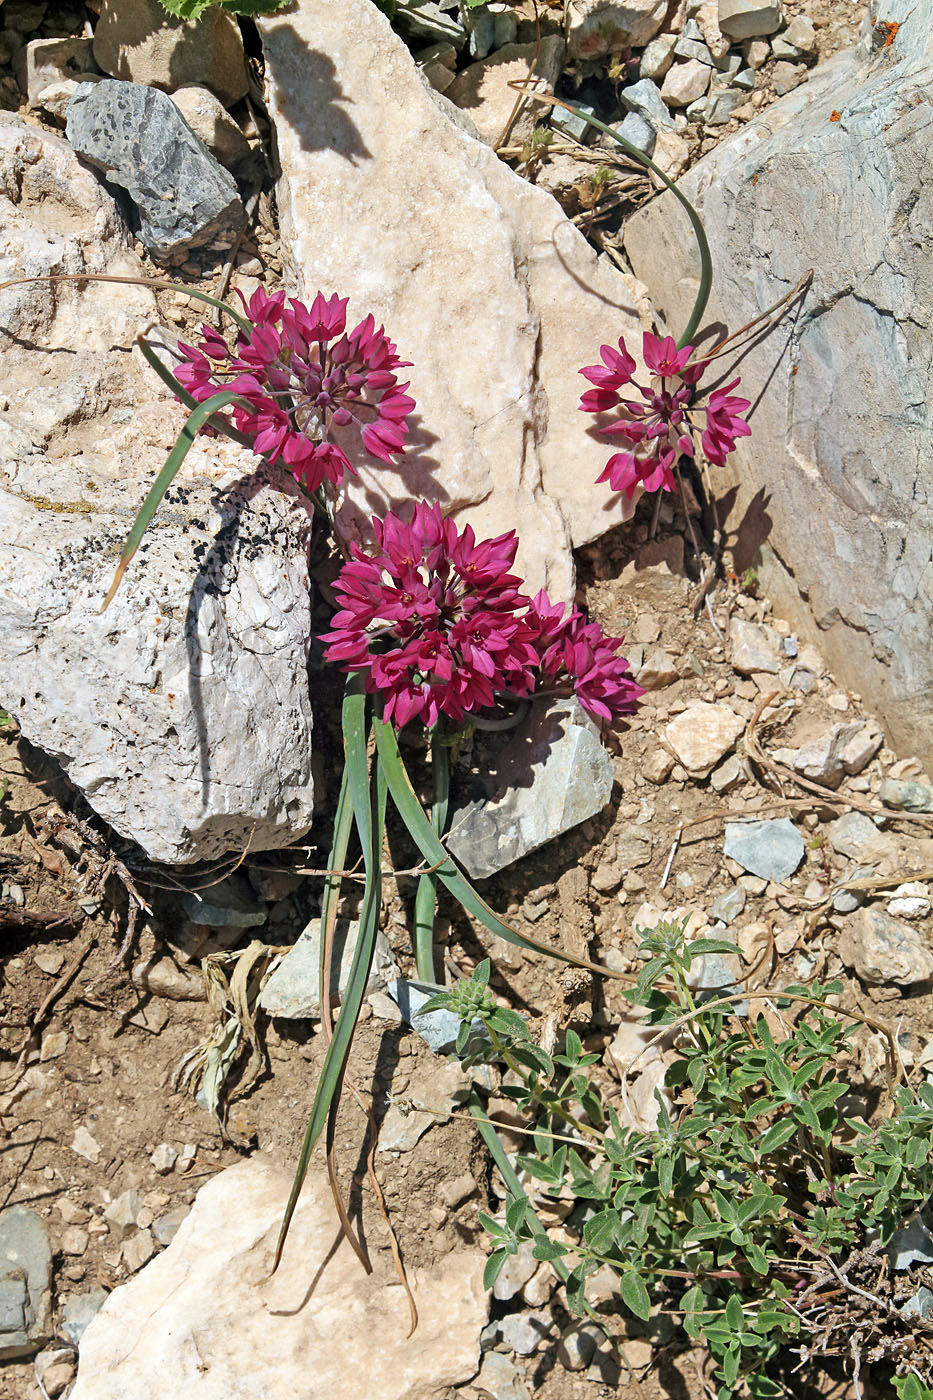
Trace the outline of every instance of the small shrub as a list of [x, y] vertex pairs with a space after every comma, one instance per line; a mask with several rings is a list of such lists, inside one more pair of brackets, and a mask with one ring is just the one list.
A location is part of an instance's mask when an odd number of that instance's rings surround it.
[[734, 945], [710, 940], [686, 941], [683, 925], [662, 923], [642, 935], [643, 969], [628, 997], [676, 1050], [667, 1071], [654, 1132], [626, 1127], [593, 1072], [599, 1056], [584, 1053], [579, 1036], [568, 1030], [562, 1054], [548, 1054], [534, 1041], [523, 1017], [496, 1006], [487, 992], [488, 963], [477, 968], [471, 980], [435, 999], [460, 1013], [465, 1029], [478, 1016], [489, 1036], [470, 1039], [469, 1056], [496, 1061], [511, 1072], [501, 1090], [529, 1119], [528, 1147], [515, 1158], [530, 1191], [575, 1202], [565, 1226], [575, 1233], [574, 1244], [542, 1239], [528, 1224], [528, 1202], [513, 1194], [501, 1220], [482, 1218], [493, 1243], [487, 1285], [524, 1240], [536, 1233], [535, 1257], [563, 1262], [570, 1308], [583, 1312], [589, 1276], [607, 1264], [618, 1277], [620, 1304], [643, 1321], [659, 1309], [677, 1318], [685, 1339], [704, 1344], [714, 1362], [719, 1400], [741, 1394], [762, 1399], [787, 1393], [776, 1377], [782, 1352], [848, 1356], [857, 1329], [861, 1361], [888, 1361], [915, 1374], [900, 1381], [899, 1395], [920, 1400], [933, 1373], [933, 1347], [898, 1310], [906, 1296], [884, 1266], [883, 1251], [896, 1228], [925, 1204], [933, 1188], [933, 1085], [896, 1088], [890, 1117], [873, 1127], [847, 1104], [851, 1088], [839, 1069], [852, 1030], [828, 1003], [839, 984], [789, 987], [769, 995], [779, 1017], [750, 1019], [733, 1009], [739, 996], [699, 1004], [689, 985], [690, 966], [704, 953], [734, 951]]

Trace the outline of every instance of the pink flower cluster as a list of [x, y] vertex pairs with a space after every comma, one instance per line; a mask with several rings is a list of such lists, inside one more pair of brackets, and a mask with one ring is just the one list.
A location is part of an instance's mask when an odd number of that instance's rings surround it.
[[630, 677], [627, 660], [617, 653], [623, 639], [607, 637], [577, 611], [552, 604], [543, 591], [533, 599], [520, 592], [521, 579], [510, 573], [518, 546], [515, 531], [478, 543], [470, 525], [461, 531], [434, 506], [420, 502], [409, 524], [392, 513], [373, 523], [379, 549], [370, 557], [354, 546], [354, 557], [343, 566], [335, 586], [340, 607], [324, 640], [329, 644], [324, 655], [347, 671], [365, 671], [367, 688], [385, 696], [384, 715], [399, 728], [415, 717], [432, 726], [441, 713], [460, 723], [468, 713], [494, 705], [498, 693], [526, 697], [540, 690], [563, 694], [575, 693], [586, 710], [599, 721], [632, 712], [642, 691]]
[[[648, 491], [675, 489], [674, 468], [681, 455], [694, 456], [691, 426], [699, 426], [698, 416], [706, 415], [701, 439], [703, 451], [710, 463], [721, 466], [739, 438], [751, 434], [743, 415], [751, 405], [747, 400], [729, 395], [740, 379], [712, 392], [704, 408], [693, 403], [695, 386], [707, 368], [707, 361], [691, 361], [693, 346], [677, 350], [672, 336], [661, 339], [647, 331], [643, 338], [643, 359], [651, 375], [650, 385], [639, 385], [632, 379], [637, 365], [620, 337], [617, 349], [605, 344], [599, 351], [603, 364], [584, 367], [581, 372], [595, 387], [582, 394], [580, 410], [600, 414], [619, 409], [614, 421], [598, 430], [603, 436], [621, 438], [628, 445], [610, 458], [597, 481], [608, 481], [614, 491], [624, 491], [630, 499], [639, 483]], [[627, 386], [641, 395], [641, 399], [622, 397]]]
[[253, 437], [253, 449], [273, 462], [280, 458], [309, 491], [316, 491], [325, 479], [336, 484], [355, 469], [334, 437], [334, 429], [356, 428], [366, 451], [383, 462], [402, 451], [407, 428], [406, 418], [416, 405], [404, 392], [409, 384], [399, 384], [396, 371], [409, 363], [399, 359], [395, 346], [370, 316], [346, 334], [347, 299], [318, 293], [309, 307], [279, 291], [270, 296], [260, 288], [243, 305], [253, 328], [248, 336], [240, 331], [232, 353], [220, 333], [205, 324], [199, 347], [179, 345], [187, 360], [177, 371], [178, 379], [200, 403], [221, 389], [233, 389], [245, 400], [231, 409], [236, 428]]

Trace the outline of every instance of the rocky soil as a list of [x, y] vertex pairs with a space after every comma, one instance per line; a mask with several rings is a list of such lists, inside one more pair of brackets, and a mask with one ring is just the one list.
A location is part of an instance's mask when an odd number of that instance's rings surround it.
[[[678, 914], [735, 940], [737, 977], [753, 986], [840, 976], [843, 1006], [882, 1018], [895, 1032], [905, 1075], [933, 1075], [933, 787], [919, 760], [886, 747], [879, 723], [772, 610], [750, 574], [729, 575], [699, 608], [700, 562], [681, 506], [664, 503], [655, 534], [648, 509], [576, 553], [579, 600], [608, 632], [623, 634], [646, 696], [638, 717], [609, 739], [614, 768], [612, 799], [597, 816], [483, 883], [485, 898], [533, 937], [634, 974], [636, 929]], [[322, 755], [314, 826], [298, 846], [182, 868], [156, 864], [104, 826], [57, 767], [6, 722], [0, 730], [0, 926], [3, 931], [0, 1046], [1, 1208], [26, 1207], [42, 1225], [31, 1245], [42, 1353], [0, 1368], [2, 1400], [66, 1394], [82, 1329], [104, 1298], [168, 1247], [204, 1182], [258, 1152], [287, 1173], [294, 1164], [324, 1050], [317, 1018], [257, 1015], [261, 1062], [254, 1085], [229, 1101], [223, 1130], [180, 1083], [183, 1065], [216, 1024], [200, 960], [260, 941], [274, 950], [290, 946], [317, 912], [336, 786], [335, 681], [315, 672], [315, 749]], [[366, 1003], [349, 1073], [371, 1096], [381, 1138], [375, 1168], [407, 1268], [420, 1271], [459, 1251], [475, 1262], [485, 1248], [476, 1209], [495, 1210], [503, 1191], [463, 1108], [464, 1081], [411, 1030], [381, 985]], [[573, 1350], [569, 1315], [549, 1273], [524, 1260], [493, 1298], [479, 1376], [438, 1392], [436, 1400], [506, 1400], [705, 1395], [695, 1357], [631, 1329], [625, 1351], [633, 1378], [621, 1386], [606, 1357]], [[541, 1030], [575, 1027], [601, 1059], [598, 1073], [612, 1087], [628, 1048], [620, 988], [506, 946], [442, 903], [444, 969], [458, 976], [491, 955], [494, 991]], [[737, 53], [752, 75], [724, 123], [665, 99], [672, 127], [653, 132], [671, 171], [682, 169], [856, 35], [861, 5], [785, 0], [784, 18], [807, 43], [790, 56], [764, 37], [725, 45], [720, 62]], [[500, 153], [559, 200], [599, 247], [615, 248], [622, 214], [651, 193], [641, 173], [603, 179], [603, 145], [531, 147], [530, 138]], [[77, 37], [96, 17], [28, 0], [6, 0], [0, 103], [13, 112], [26, 106], [12, 66], [23, 39]], [[361, 1211], [379, 1277], [391, 1278], [390, 1239], [363, 1178], [365, 1119], [348, 1097], [337, 1138], [342, 1175]], [[644, 44], [614, 73], [579, 52], [553, 74], [554, 90], [620, 121]], [[234, 287], [279, 286], [282, 268], [275, 204], [265, 191], [235, 256]], [[415, 882], [401, 874], [387, 883], [383, 925], [388, 945], [382, 979], [413, 975], [408, 932]], [[878, 1038], [862, 1028], [853, 1041], [851, 1073], [869, 1090], [883, 1074]], [[664, 34], [710, 48], [701, 7], [671, 8]], [[217, 293], [225, 259], [199, 250], [176, 273]], [[200, 316], [184, 294], [160, 293], [160, 314], [185, 334]], [[240, 95], [228, 99], [255, 147], [268, 128]], [[416, 863], [402, 832], [390, 828], [387, 857], [399, 871]], [[841, 1371], [819, 1378], [812, 1394], [853, 1395]], [[633, 1084], [632, 1103], [651, 1114], [651, 1065]], [[532, 9], [515, 6], [515, 41], [534, 42]], [[470, 51], [454, 50], [462, 92], [469, 94]], [[28, 119], [61, 127], [53, 106], [36, 104]], [[712, 540], [715, 522], [697, 509], [691, 519], [704, 540]], [[426, 66], [427, 76], [451, 96], [452, 83]], [[683, 51], [675, 63], [716, 69]], [[557, 11], [541, 12], [546, 34]]]

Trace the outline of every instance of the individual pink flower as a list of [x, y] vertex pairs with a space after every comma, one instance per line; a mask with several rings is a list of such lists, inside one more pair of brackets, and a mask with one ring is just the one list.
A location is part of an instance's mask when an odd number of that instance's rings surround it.
[[742, 416], [750, 408], [750, 401], [743, 398], [730, 396], [729, 392], [741, 382], [738, 378], [711, 394], [706, 408], [707, 424], [701, 438], [704, 454], [713, 465], [724, 466], [726, 456], [734, 449], [737, 437], [750, 436], [751, 428]]
[[355, 469], [334, 436], [334, 430], [356, 428], [366, 451], [384, 462], [403, 450], [408, 416], [415, 406], [395, 372], [409, 363], [399, 359], [396, 348], [370, 316], [345, 334], [347, 299], [318, 293], [309, 307], [292, 298], [286, 307], [284, 291], [270, 296], [260, 287], [242, 304], [252, 325], [249, 336], [240, 330], [232, 353], [218, 331], [204, 324], [200, 346], [179, 345], [187, 360], [177, 371], [178, 379], [199, 402], [224, 388], [236, 391], [245, 402], [231, 406], [235, 427], [253, 438], [253, 449], [273, 462], [281, 459], [309, 491], [316, 491], [325, 479], [336, 484]]
[[[739, 381], [713, 393], [705, 409], [694, 402], [695, 387], [708, 365], [703, 361], [692, 361], [693, 346], [678, 350], [672, 337], [660, 338], [646, 331], [643, 337], [643, 359], [652, 376], [648, 385], [637, 384], [633, 377], [637, 365], [620, 337], [617, 348], [601, 346], [602, 365], [586, 366], [580, 371], [595, 387], [583, 393], [580, 405], [582, 411], [601, 414], [618, 410], [613, 421], [599, 428], [600, 435], [624, 439], [625, 447], [610, 458], [597, 481], [608, 481], [614, 491], [624, 491], [630, 500], [638, 484], [648, 491], [676, 489], [674, 470], [681, 455], [693, 456], [692, 426], [698, 426], [699, 414], [707, 415], [702, 440], [709, 461], [721, 466], [738, 438], [751, 432], [741, 415], [750, 403], [727, 394]], [[627, 386], [631, 386], [628, 397], [623, 396]]]
[[494, 705], [496, 691], [529, 692], [538, 658], [534, 631], [523, 618], [528, 602], [517, 590], [521, 580], [510, 573], [518, 544], [514, 531], [477, 544], [470, 525], [459, 532], [452, 520], [442, 518], [440, 506], [420, 502], [409, 524], [393, 513], [373, 522], [379, 551], [369, 557], [354, 545], [352, 559], [343, 567], [334, 587], [340, 607], [327, 634], [325, 657], [347, 670], [365, 671], [367, 689], [384, 695], [384, 715], [399, 728], [415, 717], [431, 727], [442, 713], [460, 723], [471, 710]]

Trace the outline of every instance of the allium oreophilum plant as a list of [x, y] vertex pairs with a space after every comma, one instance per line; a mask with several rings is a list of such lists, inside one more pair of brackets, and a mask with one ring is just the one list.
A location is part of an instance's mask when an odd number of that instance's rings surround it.
[[[523, 1016], [499, 1006], [488, 990], [489, 962], [428, 1004], [452, 1009], [462, 1018], [457, 1050], [471, 1063], [492, 1062], [508, 1074], [499, 1092], [511, 1101], [527, 1125], [525, 1143], [513, 1160], [505, 1156], [479, 1106], [474, 1110], [502, 1173], [507, 1195], [500, 1217], [480, 1216], [492, 1242], [484, 1280], [488, 1288], [525, 1240], [562, 1276], [571, 1310], [584, 1314], [588, 1283], [597, 1271], [612, 1270], [624, 1308], [645, 1323], [665, 1315], [680, 1325], [682, 1343], [701, 1342], [712, 1357], [717, 1400], [743, 1394], [762, 1400], [799, 1393], [800, 1359], [850, 1354], [853, 1337], [864, 1357], [893, 1366], [915, 1385], [898, 1393], [920, 1396], [933, 1377], [933, 1338], [902, 1305], [920, 1278], [900, 1297], [883, 1263], [893, 1232], [927, 1203], [933, 1188], [933, 1084], [895, 1089], [881, 1125], [871, 1128], [839, 1067], [852, 1033], [830, 1002], [842, 984], [787, 986], [768, 999], [769, 1014], [750, 1015], [737, 996], [696, 998], [689, 985], [691, 965], [705, 954], [734, 951], [734, 945], [716, 940], [686, 940], [684, 924], [665, 923], [641, 932], [642, 972], [628, 996], [664, 1045], [678, 1047], [669, 1060], [655, 1130], [642, 1132], [626, 1125], [628, 1065], [618, 1065], [623, 1084], [611, 1091], [575, 1032], [568, 1031], [560, 1053], [548, 1053], [534, 1040]], [[559, 1239], [549, 1236], [536, 1217], [533, 1203], [564, 1202]]]
[[[314, 1144], [326, 1126], [331, 1136], [345, 1066], [374, 951], [381, 894], [381, 857], [387, 795], [391, 795], [426, 864], [414, 901], [413, 940], [417, 972], [422, 981], [434, 981], [433, 929], [439, 881], [490, 930], [510, 941], [600, 971], [591, 964], [527, 938], [496, 915], [455, 866], [441, 840], [447, 815], [449, 747], [459, 731], [504, 701], [523, 701], [537, 695], [572, 696], [599, 723], [611, 723], [633, 711], [641, 693], [620, 650], [623, 639], [608, 637], [578, 610], [523, 591], [522, 579], [511, 572], [519, 545], [514, 530], [486, 542], [442, 515], [439, 505], [413, 500], [408, 511], [372, 519], [373, 548], [353, 545], [334, 585], [339, 609], [325, 638], [325, 658], [349, 673], [343, 709], [345, 761], [329, 869], [343, 870], [354, 824], [362, 847], [366, 880], [350, 979], [324, 1063], [281, 1236], [281, 1248]], [[360, 450], [387, 464], [404, 449], [413, 402], [397, 372], [409, 366], [371, 315], [347, 332], [347, 299], [318, 293], [310, 305], [259, 289], [231, 315], [237, 327], [233, 343], [205, 324], [199, 345], [179, 345], [180, 364], [173, 376], [144, 345], [148, 360], [193, 412], [133, 526], [105, 604], [110, 601], [151, 517], [199, 430], [222, 431], [290, 472], [325, 519]], [[596, 386], [580, 405], [588, 411], [620, 411], [611, 433], [625, 429], [634, 448], [630, 496], [635, 484], [672, 489], [672, 452], [690, 449], [684, 416], [690, 412], [690, 392], [706, 366], [691, 362], [692, 351], [646, 335], [643, 351], [654, 377], [643, 406], [619, 397], [636, 366], [623, 347], [601, 349], [604, 366], [582, 370]], [[395, 731], [410, 723], [421, 723], [430, 734], [433, 790], [430, 819], [418, 799], [400, 757]], [[735, 415], [736, 400], [719, 402], [714, 394], [706, 408], [708, 456], [747, 428]], [[340, 878], [327, 880], [322, 903], [322, 959], [326, 958], [336, 919]], [[370, 726], [376, 742], [372, 770], [366, 756]], [[615, 458], [600, 477], [617, 486]], [[661, 468], [643, 466], [653, 454]]]

